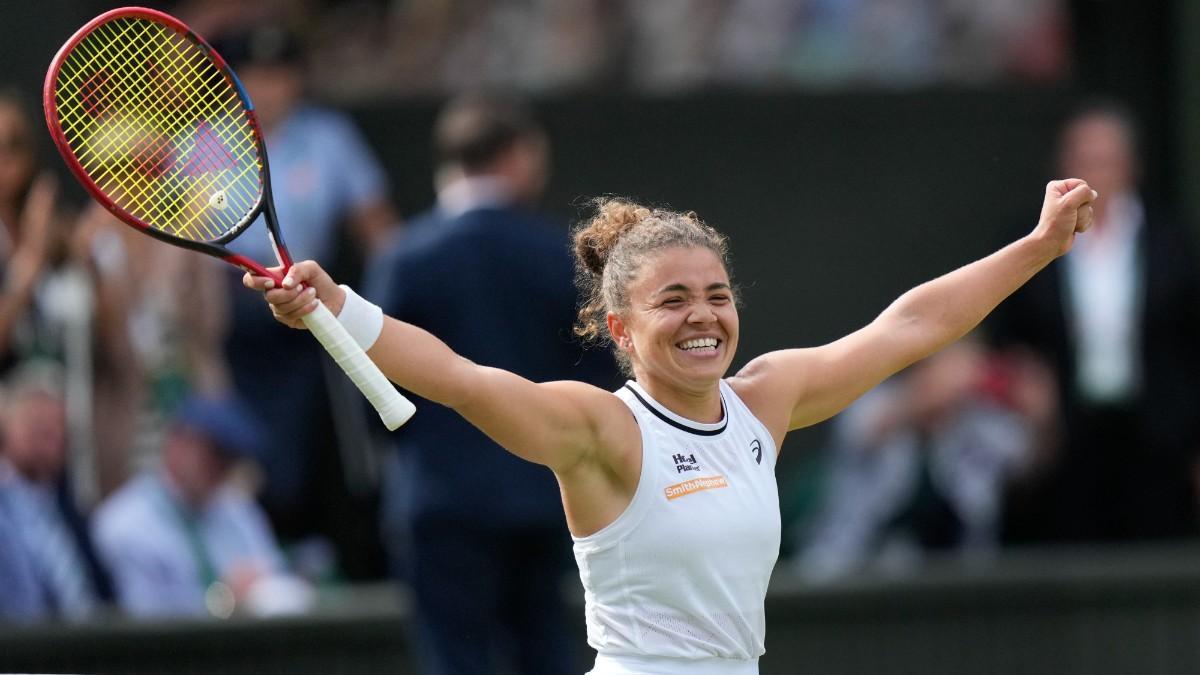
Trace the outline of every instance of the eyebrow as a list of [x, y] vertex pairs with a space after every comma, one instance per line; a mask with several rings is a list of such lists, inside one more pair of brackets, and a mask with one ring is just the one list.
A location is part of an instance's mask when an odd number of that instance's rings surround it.
[[[669, 292], [687, 292], [691, 288], [681, 283], [672, 283], [656, 291], [654, 295], [658, 295]], [[706, 291], [711, 291], [724, 289], [731, 290], [731, 286], [727, 283], [723, 282], [714, 282], [705, 288]]]

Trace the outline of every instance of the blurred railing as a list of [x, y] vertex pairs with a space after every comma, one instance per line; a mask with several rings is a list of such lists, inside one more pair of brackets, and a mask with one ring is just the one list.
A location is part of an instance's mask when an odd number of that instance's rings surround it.
[[338, 591], [320, 603], [326, 608], [314, 616], [267, 619], [136, 621], [122, 619], [76, 624], [9, 626], [0, 628], [0, 672], [97, 674], [228, 675], [384, 674], [399, 675], [417, 672], [410, 667], [410, 651], [405, 632], [406, 607], [391, 586]]
[[[909, 576], [863, 576], [814, 588], [780, 568], [768, 598], [768, 651], [760, 663], [763, 675], [791, 673], [970, 673], [977, 675], [1024, 673], [1200, 673], [1200, 547], [1010, 554], [985, 566], [934, 563]], [[146, 673], [248, 675], [413, 673], [403, 603], [381, 602], [388, 590], [368, 589], [341, 597], [340, 606], [312, 618], [138, 624], [123, 622], [8, 628], [0, 631], [0, 672]], [[581, 617], [577, 624], [577, 647], [584, 653]]]
[[761, 661], [763, 673], [897, 673], [997, 675], [1022, 673], [1153, 674], [1200, 673], [1200, 548], [1191, 547], [1107, 549], [1012, 553], [988, 566], [933, 565], [910, 577], [863, 577], [822, 588], [805, 587], [779, 574], [775, 580], [768, 605], [768, 651]]

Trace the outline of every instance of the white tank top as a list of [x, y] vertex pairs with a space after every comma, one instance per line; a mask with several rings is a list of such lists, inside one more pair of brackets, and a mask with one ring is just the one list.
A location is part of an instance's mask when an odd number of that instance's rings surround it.
[[780, 514], [775, 476], [776, 450], [772, 437], [726, 382], [719, 382], [724, 416], [718, 423], [698, 423], [676, 415], [651, 398], [635, 381], [615, 392], [634, 413], [642, 437], [642, 468], [638, 486], [629, 507], [612, 523], [590, 536], [574, 538], [574, 551], [584, 589], [588, 643], [599, 652], [595, 673], [757, 673], [757, 658], [764, 652], [764, 598], [780, 545]]

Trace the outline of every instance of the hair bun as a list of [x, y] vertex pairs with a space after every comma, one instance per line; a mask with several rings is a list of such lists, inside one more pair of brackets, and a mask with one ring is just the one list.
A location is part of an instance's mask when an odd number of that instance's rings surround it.
[[625, 234], [641, 221], [651, 215], [650, 209], [625, 199], [609, 197], [601, 197], [593, 201], [596, 211], [595, 215], [576, 231], [574, 243], [576, 256], [591, 274], [601, 277], [611, 251]]

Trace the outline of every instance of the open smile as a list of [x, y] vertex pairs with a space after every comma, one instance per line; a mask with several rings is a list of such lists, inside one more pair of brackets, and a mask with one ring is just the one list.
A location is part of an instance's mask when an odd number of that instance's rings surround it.
[[701, 338], [695, 338], [683, 341], [676, 344], [676, 348], [691, 354], [697, 355], [714, 354], [717, 352], [722, 342], [720, 339], [713, 337], [705, 337]]

